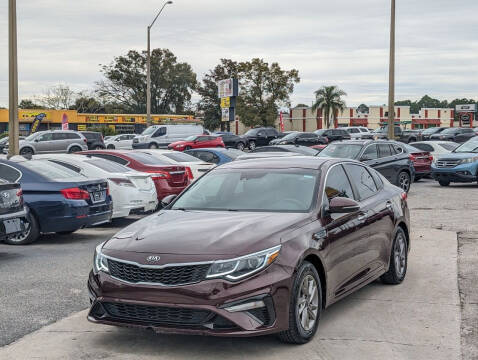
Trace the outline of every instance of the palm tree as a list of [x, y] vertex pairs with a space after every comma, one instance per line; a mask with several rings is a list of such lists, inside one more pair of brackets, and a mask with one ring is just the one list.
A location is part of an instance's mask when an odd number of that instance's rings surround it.
[[336, 111], [343, 111], [346, 105], [344, 100], [340, 97], [348, 95], [344, 91], [340, 89], [336, 86], [322, 86], [319, 90], [315, 91], [316, 100], [312, 107], [313, 112], [318, 108], [322, 110], [325, 120], [326, 127], [330, 129], [330, 115], [335, 116]]

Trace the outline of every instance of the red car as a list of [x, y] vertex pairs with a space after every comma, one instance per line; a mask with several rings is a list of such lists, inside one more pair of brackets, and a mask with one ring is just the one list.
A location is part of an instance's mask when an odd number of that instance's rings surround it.
[[428, 152], [421, 150], [409, 145], [405, 145], [407, 151], [415, 169], [415, 181], [417, 181], [424, 177], [431, 175], [431, 165], [433, 161], [433, 156]]
[[314, 145], [310, 147], [312, 148], [319, 151], [319, 152], [323, 150], [323, 149], [328, 146], [325, 144], [321, 144], [317, 145]]
[[198, 148], [209, 148], [220, 147], [224, 148], [225, 146], [223, 141], [221, 137], [208, 135], [194, 135], [189, 137], [182, 141], [173, 142], [167, 146], [171, 150], [181, 151], [193, 149]]
[[176, 195], [180, 193], [189, 185], [190, 181], [187, 170], [184, 166], [173, 166], [169, 163], [163, 161], [149, 154], [135, 151], [107, 150], [93, 150], [89, 151], [78, 152], [77, 154], [91, 156], [101, 158], [115, 162], [141, 172], [150, 173], [156, 188], [157, 196], [160, 201], [165, 197], [169, 195]]

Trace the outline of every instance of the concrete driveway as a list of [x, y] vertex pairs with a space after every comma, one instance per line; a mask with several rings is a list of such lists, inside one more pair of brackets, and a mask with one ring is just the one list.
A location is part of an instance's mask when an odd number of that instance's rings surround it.
[[412, 249], [407, 277], [401, 286], [388, 286], [375, 282], [325, 311], [317, 334], [314, 340], [304, 346], [294, 346], [282, 344], [273, 337], [241, 339], [221, 339], [209, 337], [173, 336], [159, 335], [149, 332], [90, 324], [86, 320], [86, 311], [82, 311], [30, 334], [15, 342], [0, 349], [0, 359], [208, 359], [346, 359], [448, 359], [460, 359], [460, 304], [457, 281], [457, 244], [455, 232], [428, 229], [412, 231]]

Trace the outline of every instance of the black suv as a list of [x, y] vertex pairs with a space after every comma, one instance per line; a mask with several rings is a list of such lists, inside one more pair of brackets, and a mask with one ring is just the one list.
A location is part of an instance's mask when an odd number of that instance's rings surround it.
[[351, 135], [344, 129], [336, 128], [338, 129], [323, 129], [317, 130], [313, 133], [321, 137], [325, 137], [327, 139], [328, 143], [335, 141], [345, 140], [349, 140], [351, 139]]
[[[373, 138], [376, 140], [384, 139], [382, 140], [388, 140], [388, 125], [385, 126], [377, 129], [372, 132]], [[402, 129], [399, 126], [395, 126], [394, 129], [394, 137], [399, 139], [402, 133]]]
[[271, 140], [283, 137], [284, 135], [276, 130], [275, 128], [269, 127], [261, 127], [259, 128], [255, 128], [251, 129], [244, 134], [244, 138], [249, 142], [249, 148], [252, 150], [259, 146], [263, 146], [268, 145]]
[[106, 147], [104, 141], [103, 136], [100, 132], [86, 131], [81, 131], [81, 134], [84, 135], [87, 140], [88, 151], [89, 150], [98, 150], [105, 149]]
[[9, 244], [15, 244], [23, 239], [26, 235], [29, 225], [28, 216], [28, 210], [24, 205], [22, 192], [20, 184], [16, 183], [10, 183], [0, 180], [0, 241], [3, 241]]
[[403, 145], [397, 142], [391, 141], [356, 140], [334, 143], [329, 145], [316, 156], [321, 157], [346, 158], [358, 160], [372, 167], [379, 172], [393, 184], [400, 187], [405, 191], [408, 192], [415, 173], [412, 162], [409, 155], [404, 149]]
[[419, 141], [417, 140], [421, 138], [421, 131], [419, 130], [403, 130], [400, 135], [398, 139], [398, 141], [405, 143], [409, 143]]
[[312, 146], [322, 144], [327, 144], [328, 141], [327, 138], [320, 136], [312, 132], [293, 132], [288, 134], [281, 138], [270, 141], [270, 145], [293, 145]]
[[456, 127], [458, 128], [452, 127], [454, 128], [447, 128], [438, 134], [435, 134], [430, 137], [430, 140], [435, 141], [439, 140], [444, 141], [448, 141], [459, 142], [460, 139], [462, 143], [463, 142], [469, 139], [469, 137], [465, 140], [460, 138], [464, 137], [459, 135], [470, 134], [472, 138], [475, 134], [474, 130], [471, 128], [464, 128]]
[[438, 134], [445, 130], [447, 128], [441, 127], [431, 127], [433, 128], [428, 128], [422, 131], [421, 134], [420, 138], [417, 140], [422, 141], [428, 141], [432, 135]]

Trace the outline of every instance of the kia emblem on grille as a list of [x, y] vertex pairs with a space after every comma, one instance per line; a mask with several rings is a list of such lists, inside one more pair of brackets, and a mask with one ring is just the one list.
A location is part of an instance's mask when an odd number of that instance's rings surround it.
[[160, 256], [155, 256], [151, 255], [153, 256], [149, 256], [145, 259], [149, 262], [159, 262], [160, 260]]

